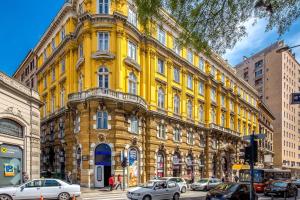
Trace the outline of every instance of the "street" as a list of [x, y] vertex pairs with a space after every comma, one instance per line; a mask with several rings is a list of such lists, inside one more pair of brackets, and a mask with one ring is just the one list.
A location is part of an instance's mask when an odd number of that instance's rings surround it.
[[[126, 191], [124, 192], [119, 190], [110, 192], [111, 191], [95, 191], [97, 190], [90, 192], [83, 192], [82, 196], [81, 196], [80, 200], [127, 200], [126, 195]], [[200, 191], [187, 191], [186, 193], [182, 194], [181, 195], [180, 199], [185, 200], [205, 200], [206, 192]], [[259, 200], [270, 200], [272, 199], [271, 197], [267, 197], [262, 194], [258, 194], [259, 198]], [[273, 199], [284, 200], [284, 198], [278, 197], [274, 197]], [[294, 200], [295, 198], [296, 197], [293, 197], [289, 198], [285, 198], [288, 200]], [[300, 199], [300, 189], [299, 191], [297, 199]]]

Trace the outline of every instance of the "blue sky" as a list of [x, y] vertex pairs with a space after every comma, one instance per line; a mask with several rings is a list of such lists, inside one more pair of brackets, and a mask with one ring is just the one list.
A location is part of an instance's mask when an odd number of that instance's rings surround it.
[[[0, 34], [0, 42], [1, 46], [0, 51], [0, 70], [10, 75], [13, 74], [26, 55], [29, 50], [34, 47], [62, 5], [65, 0], [46, 0], [16, 1], [10, 0], [8, 1], [2, 1], [0, 8], [0, 25], [1, 29]], [[242, 61], [243, 56], [249, 56], [280, 39], [284, 39], [287, 44], [290, 45], [300, 44], [300, 19], [291, 26], [289, 32], [279, 38], [275, 30], [269, 32], [265, 32], [266, 20], [258, 20], [256, 24], [252, 26], [254, 19], [250, 19], [246, 24], [248, 36], [241, 39], [233, 49], [227, 51], [227, 52], [223, 57], [228, 60], [231, 65], [235, 65]], [[294, 50], [296, 54], [298, 61], [300, 61], [300, 47]]]

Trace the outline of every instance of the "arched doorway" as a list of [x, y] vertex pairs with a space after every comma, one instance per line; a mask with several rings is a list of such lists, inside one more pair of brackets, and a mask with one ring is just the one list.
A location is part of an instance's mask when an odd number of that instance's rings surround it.
[[137, 149], [133, 147], [128, 150], [128, 186], [130, 187], [137, 186], [139, 183], [139, 165], [140, 167], [139, 153]]
[[109, 185], [108, 182], [108, 180], [111, 175], [111, 156], [112, 154], [110, 146], [107, 144], [99, 144], [95, 149], [95, 187], [105, 187]]
[[204, 178], [204, 174], [205, 164], [205, 155], [203, 152], [200, 154], [199, 163], [199, 168], [200, 178]]
[[190, 153], [186, 158], [187, 171], [187, 175], [189, 178], [192, 183], [194, 180], [194, 165], [193, 167], [194, 159], [193, 157]]
[[217, 175], [217, 155], [215, 154], [213, 155], [212, 164], [212, 172], [213, 172], [212, 174], [215, 178]]
[[164, 177], [165, 175], [165, 156], [164, 152], [160, 151], [157, 154], [157, 177]]
[[181, 157], [179, 153], [177, 152], [175, 152], [173, 156], [173, 177], [181, 177]]

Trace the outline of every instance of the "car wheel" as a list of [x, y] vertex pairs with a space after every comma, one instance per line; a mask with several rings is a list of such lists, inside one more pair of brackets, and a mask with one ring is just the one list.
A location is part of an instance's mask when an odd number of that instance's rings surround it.
[[[186, 191], [186, 187], [182, 187], [181, 192], [181, 193], [185, 193]], [[193, 189], [192, 188], [192, 190], [193, 190]]]
[[179, 200], [180, 195], [177, 193], [175, 193], [173, 197], [173, 200]]
[[148, 195], [144, 197], [143, 200], [151, 200], [151, 197]]
[[70, 199], [70, 195], [67, 193], [61, 193], [60, 195], [59, 193], [58, 199], [61, 200], [69, 200]]
[[1, 195], [0, 196], [0, 200], [12, 200], [12, 198], [10, 196], [3, 194]]

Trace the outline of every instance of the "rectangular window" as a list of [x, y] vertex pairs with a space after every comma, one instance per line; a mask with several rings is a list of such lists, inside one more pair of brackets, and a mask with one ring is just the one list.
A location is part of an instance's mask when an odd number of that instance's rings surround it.
[[46, 48], [43, 52], [43, 55], [44, 63], [47, 58], [47, 53]]
[[56, 76], [55, 75], [55, 67], [53, 67], [52, 70], [52, 81], [54, 81]]
[[56, 47], [55, 40], [55, 38], [53, 38], [51, 42], [52, 51], [54, 51]]
[[204, 86], [203, 82], [199, 82], [198, 89], [199, 87], [199, 94], [203, 96], [204, 94]]
[[138, 122], [138, 118], [136, 116], [132, 116], [130, 121], [131, 121], [130, 125], [131, 133], [139, 134], [138, 133], [138, 127], [139, 129]]
[[255, 71], [255, 77], [261, 76], [263, 74], [263, 70], [261, 69], [257, 71]]
[[181, 49], [180, 45], [178, 43], [174, 37], [173, 42], [173, 50], [174, 50], [176, 54], [180, 55]]
[[65, 27], [63, 26], [60, 32], [60, 37], [61, 41], [63, 41], [66, 35], [65, 31]]
[[163, 44], [164, 45], [166, 45], [166, 32], [162, 29], [159, 27], [158, 28], [158, 38], [159, 42]]
[[157, 68], [158, 72], [159, 73], [164, 74], [165, 69], [164, 68], [164, 61], [160, 59], [158, 59], [158, 70]]
[[213, 88], [211, 88], [211, 100], [212, 102], [216, 102], [216, 90]]
[[192, 64], [193, 64], [193, 51], [189, 49], [188, 48], [187, 57], [188, 61]]
[[97, 112], [97, 129], [108, 129], [108, 113], [106, 112]]
[[212, 77], [213, 75], [214, 79], [216, 75], [216, 70], [214, 66], [211, 66], [211, 68], [210, 73]]
[[133, 42], [129, 41], [128, 44], [128, 57], [136, 61], [137, 60], [136, 56], [137, 52], [137, 47]]
[[99, 32], [98, 35], [98, 50], [101, 51], [108, 51], [109, 49], [109, 33], [105, 32]]
[[261, 60], [255, 63], [255, 69], [261, 68], [263, 65], [263, 60]]
[[221, 106], [224, 107], [225, 107], [225, 96], [223, 95], [221, 95]]
[[128, 22], [135, 26], [136, 28], [137, 26], [137, 16], [136, 12], [135, 12], [131, 9], [129, 7], [128, 12]]
[[189, 89], [193, 89], [193, 79], [192, 75], [189, 74], [187, 77], [187, 86]]
[[47, 80], [46, 75], [43, 80], [44, 88], [45, 90], [47, 87]]
[[64, 88], [62, 88], [60, 94], [60, 104], [61, 108], [64, 107], [64, 95], [65, 93]]
[[65, 72], [65, 68], [66, 66], [65, 65], [66, 61], [65, 63], [65, 58], [63, 58], [63, 60], [61, 62], [61, 73], [63, 74]]
[[180, 142], [180, 138], [182, 138], [180, 136], [181, 134], [179, 129], [177, 128], [175, 128], [174, 131], [174, 141], [176, 142]]
[[192, 137], [194, 137], [192, 132], [188, 132], [187, 139], [187, 143], [191, 145], [193, 145], [193, 141], [194, 143], [193, 139], [195, 139]]
[[83, 44], [81, 43], [78, 47], [78, 56], [79, 58], [83, 58], [84, 57], [83, 54], [84, 56], [83, 48]]
[[98, 13], [101, 14], [109, 14], [109, 0], [98, 0], [99, 5], [98, 6]]
[[179, 68], [175, 67], [174, 67], [173, 71], [174, 69], [174, 81], [178, 83], [180, 82], [180, 72]]
[[52, 94], [51, 99], [51, 113], [54, 113], [55, 111], [55, 96], [56, 95]]
[[199, 59], [199, 69], [202, 71], [204, 71], [204, 60], [201, 56]]
[[163, 124], [159, 124], [158, 133], [158, 137], [164, 139], [165, 139], [166, 136], [165, 131], [166, 133], [165, 126], [164, 124]]

